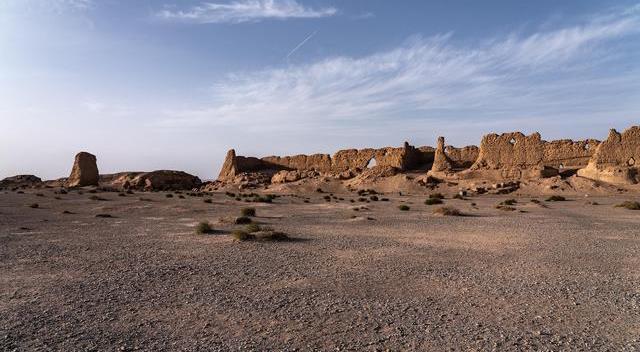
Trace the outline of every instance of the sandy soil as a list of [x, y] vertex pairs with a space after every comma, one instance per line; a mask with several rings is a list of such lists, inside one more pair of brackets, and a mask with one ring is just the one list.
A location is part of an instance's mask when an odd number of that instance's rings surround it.
[[[309, 204], [299, 197], [281, 196], [271, 204], [251, 203], [258, 209], [255, 221], [269, 225], [297, 239], [289, 242], [237, 242], [231, 238], [232, 220], [246, 204], [220, 193], [207, 197], [166, 198], [166, 193], [139, 193], [122, 197], [115, 193], [54, 194], [53, 189], [0, 192], [0, 351], [150, 350], [223, 351], [244, 350], [405, 350], [442, 351], [447, 350], [640, 351], [640, 212], [613, 207], [630, 196], [588, 198], [573, 196], [569, 201], [533, 203], [529, 197], [517, 197], [516, 211], [497, 210], [494, 205], [512, 196], [484, 196], [461, 200], [444, 200], [470, 216], [444, 217], [431, 214], [435, 206], [424, 205], [425, 196], [386, 194], [390, 201], [349, 203], [357, 194], [335, 194], [346, 200], [326, 202], [323, 194], [308, 193]], [[197, 236], [193, 229], [200, 220], [209, 220], [220, 233]], [[410, 205], [410, 211], [399, 211], [400, 203]], [[108, 200], [89, 200], [93, 194]], [[101, 212], [114, 218], [96, 218]], [[39, 208], [27, 207], [38, 202]]]

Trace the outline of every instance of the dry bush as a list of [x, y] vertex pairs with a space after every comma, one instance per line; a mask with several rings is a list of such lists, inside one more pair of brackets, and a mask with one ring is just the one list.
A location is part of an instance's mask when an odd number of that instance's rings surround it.
[[245, 207], [247, 208], [242, 208], [240, 212], [241, 214], [241, 216], [250, 217], [255, 217], [256, 215], [256, 209], [252, 207]]
[[640, 210], [640, 202], [634, 201], [626, 201], [622, 203], [615, 206], [616, 207], [624, 208], [630, 210]]
[[461, 211], [455, 208], [451, 207], [439, 207], [432, 212], [437, 215], [450, 216], [462, 216], [463, 214]]
[[564, 196], [554, 195], [547, 198], [546, 201], [550, 202], [565, 201], [566, 201], [566, 198]]
[[439, 198], [427, 198], [424, 203], [427, 205], [432, 205], [443, 204], [443, 201]]
[[199, 234], [206, 234], [214, 232], [209, 222], [205, 221], [201, 221], [196, 227], [196, 233]]
[[236, 218], [235, 217], [234, 223], [237, 224], [243, 225], [244, 224], [248, 224], [252, 223], [252, 219], [246, 216], [241, 216]]
[[399, 208], [399, 210], [404, 211], [409, 211], [410, 209], [411, 208], [407, 205], [403, 205], [405, 204], [401, 205], [397, 208]]

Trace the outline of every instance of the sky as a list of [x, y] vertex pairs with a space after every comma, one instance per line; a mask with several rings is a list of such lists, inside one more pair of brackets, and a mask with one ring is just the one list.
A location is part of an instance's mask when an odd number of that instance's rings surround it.
[[540, 132], [544, 139], [605, 139], [610, 128], [622, 130], [640, 121], [640, 1], [550, 0], [523, 1], [501, 0], [397, 1], [373, 0], [0, 0], [0, 178], [20, 174], [34, 174], [48, 180], [68, 176], [76, 152], [85, 150], [97, 156], [100, 173], [165, 169], [182, 170], [206, 179], [216, 178], [227, 150], [234, 147], [239, 155], [256, 156], [331, 153], [344, 148], [400, 146], [405, 140], [416, 146], [435, 144], [437, 136], [445, 136], [448, 144], [459, 146], [478, 144], [483, 134], [515, 131]]

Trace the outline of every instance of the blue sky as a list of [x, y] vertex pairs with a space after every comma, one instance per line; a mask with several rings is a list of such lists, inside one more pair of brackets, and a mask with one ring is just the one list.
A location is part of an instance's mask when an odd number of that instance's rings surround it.
[[483, 133], [520, 130], [526, 133], [540, 131], [545, 139], [606, 137], [609, 128], [623, 129], [638, 122], [640, 114], [640, 5], [638, 1], [526, 1], [228, 0], [183, 1], [167, 0], [0, 0], [0, 177], [29, 172], [48, 179], [68, 175], [75, 152], [85, 150], [97, 155], [101, 173], [131, 170], [180, 169], [207, 179], [215, 178], [227, 149], [234, 147], [242, 156], [328, 152], [347, 147], [397, 146], [406, 140], [415, 145], [433, 145], [440, 134], [454, 145], [478, 144]]

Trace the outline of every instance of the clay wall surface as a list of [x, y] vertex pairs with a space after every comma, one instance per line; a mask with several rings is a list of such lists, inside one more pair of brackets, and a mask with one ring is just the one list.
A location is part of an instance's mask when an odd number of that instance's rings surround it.
[[236, 156], [234, 149], [228, 152], [218, 179], [225, 181], [231, 180], [238, 174], [244, 172], [252, 172], [270, 170], [285, 170], [312, 171], [332, 173], [340, 173], [346, 171], [361, 171], [366, 169], [371, 161], [375, 158], [375, 166], [391, 167], [403, 170], [411, 169], [422, 163], [429, 158], [428, 151], [419, 150], [405, 142], [404, 147], [388, 147], [376, 149], [370, 148], [340, 150], [332, 156], [324, 154], [285, 156], [271, 156], [260, 158]]
[[615, 130], [611, 129], [607, 139], [599, 145], [585, 168], [578, 170], [578, 175], [590, 179], [607, 182], [615, 184], [636, 184], [640, 182], [640, 126], [633, 126], [625, 131], [621, 134]]
[[479, 148], [476, 146], [469, 146], [458, 148], [451, 146], [446, 146], [444, 151], [448, 158], [451, 165], [454, 169], [465, 169], [470, 167], [474, 164], [478, 157], [479, 153]]
[[548, 142], [544, 143], [544, 150], [543, 161], [545, 166], [549, 166], [557, 168], [579, 168], [584, 167], [588, 164], [589, 160], [596, 150], [600, 142], [596, 140], [592, 139], [581, 141], [574, 141], [567, 139]]

